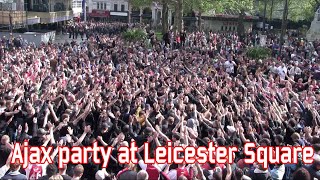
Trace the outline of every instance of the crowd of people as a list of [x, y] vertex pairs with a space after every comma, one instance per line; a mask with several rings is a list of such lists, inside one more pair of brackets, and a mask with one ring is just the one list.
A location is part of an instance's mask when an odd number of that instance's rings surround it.
[[140, 25], [138, 24], [134, 24], [116, 23], [112, 23], [94, 22], [90, 21], [90, 23], [79, 22], [75, 22], [71, 23], [70, 24], [63, 27], [63, 31], [68, 33], [69, 34], [69, 38], [76, 39], [79, 37], [83, 40], [84, 38], [89, 37], [95, 34], [105, 34], [110, 36], [119, 34], [125, 31], [127, 30], [125, 29], [136, 27], [140, 27]]
[[[91, 22], [76, 24], [69, 28], [70, 38], [79, 31], [86, 35], [81, 43], [73, 42], [62, 44], [49, 43], [36, 47], [32, 45], [12, 48], [2, 52], [0, 63], [0, 179], [71, 179], [164, 180], [189, 180], [193, 179], [220, 180], [239, 180], [243, 179], [264, 180], [309, 180], [320, 179], [320, 115], [319, 63], [320, 41], [310, 42], [304, 40], [291, 38], [281, 49], [276, 36], [268, 36], [266, 43], [273, 53], [273, 57], [259, 60], [249, 58], [246, 54], [247, 48], [258, 44], [256, 35], [247, 34], [244, 42], [240, 42], [236, 33], [210, 32], [175, 33], [168, 31], [163, 40], [155, 38], [151, 49], [143, 42], [127, 42], [118, 34], [133, 25], [114, 23], [97, 23]], [[211, 141], [217, 146], [237, 146], [240, 150], [235, 155], [234, 163], [218, 164], [143, 164], [143, 151], [137, 154], [140, 160], [138, 164], [119, 164], [116, 158], [119, 146], [128, 146], [131, 141], [135, 141], [140, 150], [145, 142], [150, 142], [150, 157], [156, 156], [152, 151], [158, 146], [164, 146], [169, 140], [176, 146], [207, 146]], [[10, 164], [13, 143], [20, 143], [27, 139], [30, 146], [90, 146], [97, 141], [100, 146], [113, 146], [112, 157], [107, 168], [101, 168], [101, 164], [94, 164], [90, 155], [88, 164], [74, 164], [70, 163], [59, 169], [56, 164], [30, 164], [24, 170], [19, 162]], [[244, 164], [243, 143], [253, 142], [258, 146], [313, 146], [315, 153], [312, 165], [303, 164], [299, 155], [299, 164], [272, 164], [266, 169], [260, 164]], [[54, 152], [51, 156], [56, 159]]]

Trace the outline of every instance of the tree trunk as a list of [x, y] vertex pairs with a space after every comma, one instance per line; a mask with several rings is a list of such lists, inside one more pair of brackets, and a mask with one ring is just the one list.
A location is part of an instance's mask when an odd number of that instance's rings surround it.
[[315, 9], [316, 7], [315, 12], [320, 8], [320, 0], [315, 0], [316, 4]]
[[179, 15], [179, 10], [180, 10], [177, 2], [175, 5], [174, 19], [173, 28], [174, 31], [177, 31], [178, 27], [178, 20], [179, 22], [178, 15], [179, 17], [178, 13]]
[[178, 0], [178, 5], [179, 9], [178, 14], [178, 23], [177, 21], [178, 25], [177, 23], [178, 32], [181, 32], [183, 27], [183, 0]]
[[268, 19], [272, 20], [273, 16], [274, 0], [271, 0], [270, 14], [270, 18]]
[[128, 0], [128, 23], [131, 23], [131, 17], [132, 7], [130, 1], [131, 0]]
[[143, 20], [142, 14], [143, 16], [143, 11], [142, 7], [138, 8], [140, 9], [140, 24], [142, 24]]
[[168, 14], [169, 16], [168, 11], [169, 11], [168, 4], [167, 0], [163, 0], [162, 15], [162, 34], [163, 34], [167, 33], [168, 29]]
[[201, 31], [202, 29], [202, 14], [200, 10], [198, 13], [198, 30]]
[[264, 0], [264, 10], [263, 23], [263, 31], [265, 31], [266, 27], [266, 18], [267, 4], [267, 0]]
[[286, 31], [287, 25], [288, 9], [288, 0], [285, 0], [285, 2], [283, 14], [282, 23], [281, 29], [280, 44], [280, 53], [281, 53], [283, 45], [284, 45], [284, 38]]
[[241, 11], [239, 15], [238, 22], [238, 27], [237, 31], [240, 38], [240, 41], [243, 42], [245, 34], [244, 21], [245, 16], [245, 12], [244, 9], [241, 9]]

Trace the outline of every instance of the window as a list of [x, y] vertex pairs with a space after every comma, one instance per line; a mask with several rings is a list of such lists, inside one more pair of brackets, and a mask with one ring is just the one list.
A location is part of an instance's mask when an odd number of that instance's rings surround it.
[[73, 1], [72, 6], [74, 8], [81, 8], [82, 6], [82, 1]]
[[221, 31], [225, 30], [224, 29], [224, 26], [221, 26]]
[[118, 11], [118, 4], [114, 4], [114, 11]]
[[228, 29], [227, 25], [226, 27], [225, 25], [225, 31], [229, 30]]
[[229, 30], [230, 31], [232, 31], [232, 27], [230, 25]]
[[106, 4], [105, 2], [104, 4], [104, 10], [106, 10], [107, 9]]
[[234, 25], [233, 30], [234, 31], [236, 31], [236, 27]]
[[97, 5], [97, 9], [99, 9], [99, 7], [100, 3], [98, 1]]
[[121, 11], [124, 12], [125, 10], [125, 5], [121, 5]]

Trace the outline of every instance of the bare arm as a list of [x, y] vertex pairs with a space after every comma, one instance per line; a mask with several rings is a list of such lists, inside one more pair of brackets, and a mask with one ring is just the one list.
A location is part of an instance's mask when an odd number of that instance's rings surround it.
[[91, 127], [90, 126], [86, 126], [84, 132], [83, 133], [78, 140], [74, 145], [75, 146], [79, 146], [82, 142], [86, 136], [88, 132], [92, 131], [91, 130]]

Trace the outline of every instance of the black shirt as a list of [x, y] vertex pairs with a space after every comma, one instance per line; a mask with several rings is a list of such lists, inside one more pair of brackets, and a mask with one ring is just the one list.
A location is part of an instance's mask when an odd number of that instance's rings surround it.
[[1, 144], [0, 145], [0, 167], [1, 167], [6, 164], [7, 158], [8, 158], [11, 151], [8, 147], [5, 146], [7, 145]]

